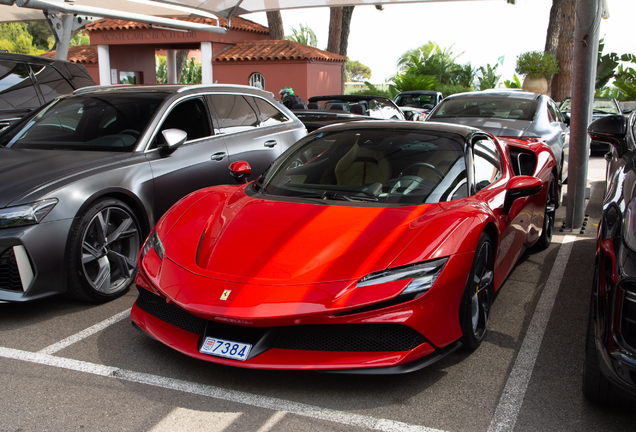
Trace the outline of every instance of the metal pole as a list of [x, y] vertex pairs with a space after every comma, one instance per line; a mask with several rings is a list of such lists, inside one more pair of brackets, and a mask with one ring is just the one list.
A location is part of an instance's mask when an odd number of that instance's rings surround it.
[[566, 218], [565, 222], [567, 227], [578, 229], [583, 225], [587, 180], [589, 145], [590, 140], [587, 134], [587, 128], [590, 122], [595, 83], [601, 13], [602, 9], [602, 0], [577, 0], [576, 9], [576, 19], [574, 40], [574, 58], [572, 88], [572, 104], [570, 138], [569, 167]]

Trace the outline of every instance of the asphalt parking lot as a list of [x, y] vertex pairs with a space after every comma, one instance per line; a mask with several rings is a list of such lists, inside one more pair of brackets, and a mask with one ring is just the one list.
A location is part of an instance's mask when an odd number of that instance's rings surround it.
[[460, 351], [423, 370], [406, 375], [388, 376], [337, 375], [302, 372], [247, 370], [216, 365], [186, 357], [139, 333], [132, 327], [128, 312], [136, 297], [136, 289], [109, 304], [95, 305], [73, 302], [62, 297], [26, 304], [0, 304], [0, 431], [336, 431], [620, 431], [633, 430], [636, 418], [632, 411], [605, 410], [586, 403], [581, 392], [584, 344], [594, 259], [596, 227], [600, 215], [605, 162], [602, 156], [591, 158], [589, 173], [591, 196], [587, 209], [589, 220], [585, 232], [558, 232], [566, 210], [562, 207], [557, 214], [557, 231], [552, 245], [545, 251], [525, 254], [500, 291], [493, 307], [487, 338], [475, 353]]

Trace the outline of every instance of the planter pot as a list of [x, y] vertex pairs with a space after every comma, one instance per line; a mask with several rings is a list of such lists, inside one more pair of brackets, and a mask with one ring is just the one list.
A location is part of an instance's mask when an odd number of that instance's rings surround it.
[[526, 77], [523, 82], [522, 88], [529, 92], [538, 93], [542, 94], [547, 95], [548, 89], [548, 82], [546, 78], [534, 78]]

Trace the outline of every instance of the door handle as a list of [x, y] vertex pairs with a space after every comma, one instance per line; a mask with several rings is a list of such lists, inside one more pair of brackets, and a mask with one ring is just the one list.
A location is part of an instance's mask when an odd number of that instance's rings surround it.
[[220, 161], [224, 159], [227, 154], [224, 152], [218, 152], [212, 155], [211, 156], [211, 160], [216, 161]]
[[277, 142], [274, 140], [268, 140], [270, 141], [266, 141], [264, 144], [265, 147], [272, 148], [277, 145]]

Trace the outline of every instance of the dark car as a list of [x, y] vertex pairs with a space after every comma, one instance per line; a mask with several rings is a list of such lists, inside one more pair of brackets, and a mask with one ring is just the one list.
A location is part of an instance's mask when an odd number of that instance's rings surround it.
[[[629, 109], [621, 110], [619, 103], [615, 98], [609, 97], [601, 97], [595, 96], [593, 101], [592, 112], [592, 121], [608, 115], [624, 114], [628, 114], [633, 110]], [[611, 145], [607, 143], [596, 140], [592, 140], [590, 144], [590, 153], [605, 153], [611, 150]], [[566, 97], [561, 103], [559, 108], [563, 114], [569, 117], [571, 113], [571, 97]]]
[[26, 301], [61, 293], [86, 301], [107, 301], [124, 293], [133, 281], [137, 267], [137, 258], [143, 239], [162, 214], [186, 194], [207, 186], [231, 183], [228, 167], [234, 160], [246, 160], [253, 165], [254, 178], [288, 147], [306, 134], [305, 127], [268, 92], [245, 86], [200, 85], [196, 86], [121, 86], [84, 89], [60, 98], [9, 128], [0, 137], [0, 301]]
[[636, 155], [636, 115], [632, 114], [629, 118], [620, 114], [604, 117], [592, 122], [588, 128], [588, 133], [592, 139], [612, 145], [613, 150], [608, 161], [606, 191], [603, 206], [603, 212], [598, 228], [595, 267], [585, 353], [583, 391], [586, 398], [599, 404], [613, 406], [622, 405], [623, 401], [636, 398], [636, 169], [634, 162]]
[[400, 108], [403, 112], [407, 120], [416, 121], [424, 121], [430, 111], [442, 101], [443, 95], [441, 92], [429, 90], [413, 90], [399, 93], [394, 99], [394, 101]]
[[444, 122], [476, 127], [491, 133], [499, 139], [509, 143], [531, 145], [538, 142], [545, 142], [552, 150], [557, 161], [559, 169], [556, 177], [561, 181], [567, 180], [567, 165], [569, 145], [569, 131], [568, 122], [551, 98], [545, 95], [521, 91], [499, 90], [491, 90], [457, 94], [447, 97], [429, 114], [426, 121]]
[[389, 98], [377, 96], [355, 95], [328, 95], [324, 96], [316, 96], [309, 98], [306, 108], [301, 106], [293, 107], [292, 111], [307, 127], [308, 132], [330, 124], [372, 119], [405, 120], [403, 113]]
[[53, 100], [57, 97], [66, 94], [83, 87], [96, 85], [83, 65], [41, 57], [0, 52], [0, 132], [11, 124], [17, 121], [38, 107]]

